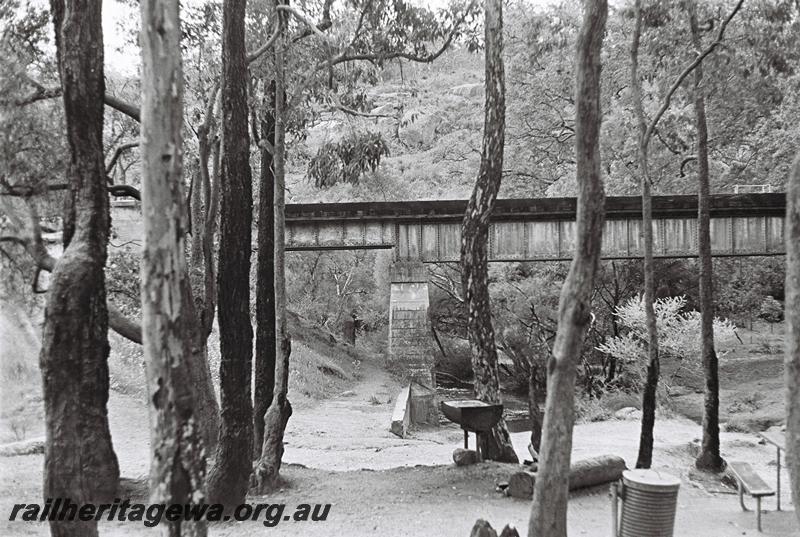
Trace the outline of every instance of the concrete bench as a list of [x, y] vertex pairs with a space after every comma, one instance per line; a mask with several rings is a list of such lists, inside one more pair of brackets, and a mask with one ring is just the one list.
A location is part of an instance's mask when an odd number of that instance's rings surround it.
[[743, 511], [748, 510], [744, 503], [743, 494], [745, 492], [756, 499], [757, 505], [757, 529], [761, 533], [761, 498], [767, 496], [773, 496], [775, 492], [753, 469], [749, 463], [743, 462], [729, 462], [728, 468], [737, 481], [740, 505]]

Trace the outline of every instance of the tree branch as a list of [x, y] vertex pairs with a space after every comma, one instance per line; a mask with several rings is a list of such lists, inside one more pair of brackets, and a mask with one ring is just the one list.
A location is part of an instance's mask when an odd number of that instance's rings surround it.
[[134, 187], [130, 185], [108, 185], [108, 193], [116, 197], [131, 197], [141, 202], [141, 194], [139, 190]]
[[316, 72], [324, 68], [332, 69], [335, 65], [352, 61], [362, 61], [381, 62], [399, 58], [418, 63], [428, 63], [432, 62], [442, 55], [449, 47], [459, 29], [475, 5], [476, 0], [472, 0], [459, 19], [455, 22], [443, 44], [437, 51], [423, 56], [417, 55], [404, 51], [396, 51], [384, 53], [347, 55], [347, 51], [355, 40], [362, 24], [364, 12], [362, 11], [354, 38], [336, 57], [330, 57], [324, 61], [320, 62], [311, 68], [292, 94], [289, 100], [287, 108], [292, 109], [298, 104], [301, 96], [310, 83]]
[[28, 81], [36, 88], [33, 93], [25, 97], [11, 100], [10, 104], [14, 106], [23, 107], [42, 100], [46, 100], [55, 98], [61, 95], [61, 87], [53, 88], [47, 88], [29, 78]]
[[685, 169], [684, 169], [686, 165], [687, 164], [692, 161], [697, 160], [697, 156], [690, 156], [683, 159], [680, 165], [680, 177], [685, 177]]
[[308, 30], [322, 39], [322, 40], [327, 42], [328, 38], [318, 27], [315, 23], [308, 18], [293, 7], [285, 4], [281, 4], [277, 6], [277, 10], [285, 10], [291, 14], [300, 21], [305, 24]]
[[104, 93], [104, 101], [106, 105], [124, 114], [138, 122], [140, 122], [140, 110], [138, 106], [127, 102], [108, 93]]
[[279, 35], [277, 24], [272, 34], [267, 40], [264, 44], [255, 50], [247, 53], [247, 63], [250, 64], [254, 62], [260, 58], [263, 54], [273, 46]]
[[[18, 237], [2, 237], [4, 241], [13, 242], [25, 246], [26, 250], [33, 259], [39, 270], [44, 270], [52, 273], [58, 261], [48, 252], [43, 240], [38, 211], [33, 203], [27, 203], [30, 214], [31, 237], [27, 239]], [[142, 344], [141, 325], [129, 319], [112, 305], [108, 304], [109, 327], [122, 336], [138, 344]]]
[[359, 117], [372, 118], [397, 118], [398, 116], [394, 114], [381, 114], [364, 112], [347, 107], [342, 104], [340, 99], [336, 94], [332, 97], [334, 102], [330, 108], [331, 110], [340, 111], [346, 114]]
[[[116, 197], [131, 197], [141, 201], [141, 194], [139, 190], [131, 185], [118, 185], [110, 184], [108, 187], [108, 193]], [[28, 198], [34, 195], [38, 192], [37, 188], [25, 186], [23, 187], [18, 186], [4, 185], [5, 190], [0, 191], [0, 195]], [[70, 187], [67, 183], [48, 184], [43, 190], [50, 191], [61, 191], [66, 190]], [[111, 179], [107, 177], [107, 181], [111, 184]]]
[[672, 97], [684, 80], [715, 48], [721, 44], [727, 26], [732, 19], [740, 9], [744, 0], [739, 0], [734, 8], [720, 26], [715, 40], [701, 52], [697, 56], [684, 70], [678, 77], [668, 91], [660, 108], [648, 127], [643, 138], [642, 142], [646, 147], [659, 120], [670, 106]]
[[[431, 63], [443, 54], [449, 47], [456, 34], [475, 4], [475, 0], [473, 0], [465, 10], [461, 17], [454, 24], [441, 47], [435, 52], [422, 56], [403, 51], [395, 51], [387, 53], [361, 54], [347, 55], [345, 50], [332, 60], [332, 65], [352, 61], [369, 61], [373, 62], [378, 61], [383, 62], [394, 59], [405, 59], [417, 63]], [[325, 66], [324, 63], [319, 63], [316, 69], [318, 70]]]
[[323, 7], [321, 21], [315, 25], [307, 27], [296, 35], [291, 38], [292, 43], [295, 43], [311, 35], [316, 30], [322, 33], [332, 27], [332, 22], [330, 16], [330, 11], [333, 0], [325, 0]]
[[113, 155], [106, 167], [105, 171], [106, 175], [110, 174], [123, 152], [129, 149], [133, 148], [138, 147], [139, 143], [137, 140], [133, 142], [127, 142], [117, 146]]

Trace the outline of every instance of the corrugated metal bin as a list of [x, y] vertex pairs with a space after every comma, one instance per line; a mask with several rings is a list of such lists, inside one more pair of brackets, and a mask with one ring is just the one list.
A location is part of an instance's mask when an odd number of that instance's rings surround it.
[[[637, 470], [624, 471], [622, 480], [612, 486], [613, 531], [615, 537], [672, 537], [680, 482], [678, 478], [671, 475], [653, 470]], [[622, 505], [620, 510], [618, 505], [620, 500]]]

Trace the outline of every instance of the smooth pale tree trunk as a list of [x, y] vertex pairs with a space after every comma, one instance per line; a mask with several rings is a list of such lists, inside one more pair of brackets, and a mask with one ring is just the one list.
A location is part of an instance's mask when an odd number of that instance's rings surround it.
[[[261, 163], [259, 197], [258, 240], [256, 302], [256, 341], [254, 375], [254, 459], [260, 458], [264, 436], [264, 418], [273, 398], [275, 378], [276, 353], [274, 265], [275, 253], [274, 226], [274, 181], [272, 152], [266, 144], [262, 143], [260, 149], [260, 159]], [[275, 87], [273, 82], [268, 87], [268, 99], [261, 116], [261, 138], [274, 148], [275, 144]]]
[[[141, 115], [142, 197], [145, 236], [142, 269], [143, 344], [146, 363], [151, 440], [150, 502], [154, 504], [199, 504], [205, 501], [205, 459], [195, 396], [191, 379], [192, 338], [196, 328], [193, 324], [193, 304], [190, 299], [185, 243], [186, 211], [182, 186], [183, 176], [183, 83], [180, 42], [179, 0], [143, 0], [141, 4], [142, 85], [143, 99]], [[169, 536], [206, 536], [205, 521], [164, 521], [160, 522]]]
[[[710, 232], [710, 198], [708, 148], [708, 136], [704, 96], [702, 87], [703, 75], [702, 65], [698, 65], [694, 71], [694, 104], [696, 120], [697, 139], [698, 187], [698, 248], [700, 269], [699, 286], [699, 302], [701, 313], [701, 353], [705, 379], [704, 409], [702, 425], [703, 432], [700, 453], [695, 462], [698, 468], [717, 472], [722, 470], [725, 464], [720, 454], [719, 425], [719, 393], [718, 360], [714, 347], [713, 321], [714, 315], [713, 292], [713, 281]], [[699, 54], [701, 48], [700, 35], [696, 12], [696, 6], [693, 1], [690, 5], [690, 22], [693, 45]]]
[[[119, 476], [118, 462], [112, 446], [107, 413], [109, 389], [106, 291], [104, 270], [109, 230], [109, 206], [103, 158], [103, 106], [104, 84], [102, 23], [100, 3], [55, 0], [51, 2], [70, 156], [67, 171], [68, 190], [64, 212], [64, 253], [54, 268], [47, 297], [40, 355], [46, 427], [43, 494], [45, 498], [68, 498], [75, 503], [111, 501], [116, 493]], [[96, 521], [68, 522], [50, 521], [53, 537], [97, 535]]]
[[[800, 500], [800, 152], [793, 164], [787, 184], [787, 210], [785, 230], [786, 252], [786, 278], [785, 315], [786, 323], [785, 346], [785, 373], [786, 395], [786, 458], [790, 479], [793, 502], [796, 506]], [[800, 510], [794, 509], [799, 521]]]
[[647, 334], [648, 362], [646, 379], [642, 397], [642, 418], [639, 447], [636, 468], [650, 468], [652, 462], [653, 440], [653, 431], [655, 422], [656, 394], [660, 370], [657, 326], [654, 308], [655, 293], [654, 274], [652, 210], [651, 185], [648, 164], [648, 143], [647, 126], [643, 107], [641, 87], [638, 70], [638, 56], [642, 23], [641, 0], [635, 0], [635, 23], [631, 53], [631, 92], [640, 136], [637, 155], [641, 178], [642, 217], [644, 256], [643, 265], [644, 287], [644, 304]]
[[223, 15], [221, 100], [222, 104], [222, 162], [218, 286], [218, 313], [221, 359], [220, 369], [221, 417], [219, 440], [215, 463], [209, 475], [209, 498], [212, 503], [236, 505], [244, 502], [252, 469], [252, 443], [253, 427], [251, 391], [252, 345], [253, 334], [250, 319], [250, 274], [252, 191], [249, 152], [246, 51], [245, 46], [245, 0], [223, 0]]
[[[488, 285], [488, 241], [489, 221], [499, 189], [502, 175], [505, 121], [505, 90], [504, 86], [502, 1], [498, 0], [486, 0], [485, 7], [485, 117], [482, 156], [478, 178], [466, 210], [462, 226], [461, 259], [463, 293], [468, 312], [467, 324], [475, 382], [474, 386], [476, 398], [486, 402], [500, 403], [498, 364], [498, 359], [492, 323]], [[501, 419], [490, 433], [480, 435], [480, 448], [484, 458], [508, 462], [518, 462], [505, 422]]]
[[283, 440], [285, 429], [293, 410], [288, 399], [289, 358], [291, 353], [291, 340], [286, 328], [285, 259], [285, 142], [287, 105], [286, 100], [286, 53], [288, 45], [287, 32], [287, 13], [278, 10], [277, 6], [284, 2], [276, 0], [274, 4], [279, 26], [279, 35], [274, 47], [275, 81], [275, 139], [273, 157], [274, 189], [274, 268], [275, 340], [276, 371], [273, 397], [264, 419], [265, 425], [264, 438], [261, 456], [256, 465], [254, 472], [255, 490], [262, 495], [275, 488], [278, 482], [283, 453]]
[[590, 305], [595, 275], [600, 261], [605, 199], [601, 173], [599, 133], [601, 124], [600, 87], [601, 49], [607, 14], [606, 0], [595, 0], [584, 3], [584, 17], [578, 38], [576, 60], [576, 177], [578, 188], [575, 253], [559, 299], [558, 328], [552, 354], [548, 361], [548, 379], [543, 432], [529, 528], [529, 537], [565, 537], [567, 533], [568, 482], [572, 444], [576, 366], [581, 354], [585, 333], [590, 320]]

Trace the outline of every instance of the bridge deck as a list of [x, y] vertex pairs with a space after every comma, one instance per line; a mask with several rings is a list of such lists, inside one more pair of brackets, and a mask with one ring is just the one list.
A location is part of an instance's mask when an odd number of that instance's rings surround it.
[[[466, 200], [433, 201], [303, 204], [286, 205], [287, 250], [394, 248], [396, 259], [430, 262], [458, 261], [460, 252], [460, 224], [467, 204]], [[547, 260], [566, 260], [571, 258], [574, 247], [576, 198], [541, 198], [516, 200], [498, 200], [491, 222], [489, 235], [490, 261]], [[712, 254], [716, 256], [779, 255], [785, 253], [784, 238], [785, 194], [758, 194], [713, 195], [711, 199]], [[653, 196], [654, 251], [656, 257], [695, 257], [697, 253], [697, 196]], [[642, 256], [641, 219], [641, 201], [639, 197], [608, 197], [606, 205], [606, 220], [603, 242], [603, 256], [607, 259], [638, 258]]]

